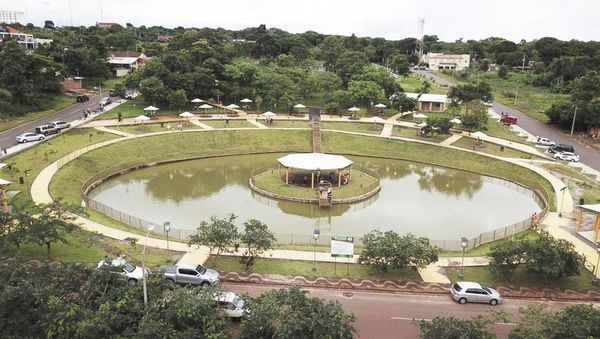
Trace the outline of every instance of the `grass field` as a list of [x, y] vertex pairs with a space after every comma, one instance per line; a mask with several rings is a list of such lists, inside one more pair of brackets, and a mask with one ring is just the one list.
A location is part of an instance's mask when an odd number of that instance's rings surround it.
[[[147, 113], [143, 109], [148, 106], [152, 105], [152, 103], [144, 102], [143, 97], [140, 95], [133, 99], [125, 102], [113, 109], [105, 112], [96, 119], [116, 119], [121, 112], [123, 118], [132, 118]], [[214, 114], [224, 114], [228, 111], [218, 108], [214, 108], [206, 110], [196, 111], [192, 111], [193, 105], [191, 102], [188, 106], [182, 106], [181, 108], [158, 105], [159, 109], [156, 114], [161, 116], [168, 115], [176, 116], [181, 112], [188, 111], [199, 114], [201, 113]]]
[[[121, 131], [128, 133], [135, 134], [142, 134], [160, 132], [166, 132], [168, 131], [166, 122], [162, 127], [160, 123], [146, 123], [142, 124], [140, 123], [135, 125], [115, 126], [111, 126], [108, 128]], [[185, 130], [202, 129], [201, 127], [195, 125], [188, 121], [182, 121], [184, 131]], [[168, 124], [172, 131], [176, 131], [179, 122], [172, 122]]]
[[258, 120], [259, 123], [261, 123], [270, 128], [311, 128], [310, 126], [310, 122], [306, 121], [288, 120], [274, 120], [273, 124], [266, 124], [264, 120]]
[[[534, 155], [506, 147], [502, 149], [500, 145], [489, 142], [483, 142], [481, 147], [477, 148], [476, 151], [483, 153], [497, 156], [530, 159], [535, 157]], [[468, 137], [463, 137], [453, 143], [452, 146], [454, 146], [466, 149], [473, 149], [473, 145], [478, 141], [476, 139]]]
[[[355, 264], [347, 265], [341, 257], [338, 264], [322, 262], [316, 262], [317, 272], [312, 272], [313, 261], [286, 260], [258, 258], [256, 262], [247, 272], [254, 272], [262, 274], [276, 274], [296, 276], [313, 276], [337, 278], [351, 277], [356, 279], [391, 280], [414, 281], [422, 281], [416, 269], [411, 267], [395, 270], [382, 274], [376, 272], [365, 265]], [[206, 264], [208, 266], [219, 271], [239, 272], [244, 270], [243, 265], [239, 263], [240, 257], [234, 256], [222, 256], [216, 257], [212, 256]]]
[[62, 95], [58, 95], [53, 98], [52, 103], [45, 110], [33, 112], [28, 113], [22, 116], [8, 116], [4, 115], [0, 116], [0, 132], [5, 131], [32, 121], [40, 119], [62, 109], [75, 104], [75, 98]]
[[[418, 75], [411, 73], [410, 75], [402, 77], [399, 83], [402, 87], [405, 93], [406, 92], [418, 93], [420, 88], [421, 88], [423, 83], [426, 79]], [[431, 84], [431, 88], [429, 93], [436, 94], [446, 94], [449, 89], [438, 84], [430, 80], [426, 80]]]
[[[513, 237], [498, 240], [481, 245], [471, 250], [465, 251], [465, 256], [471, 257], [480, 256], [487, 256], [490, 251], [491, 247], [499, 243], [513, 240]], [[532, 230], [526, 230], [515, 234], [514, 240], [534, 240], [539, 238], [539, 234]], [[458, 257], [462, 256], [462, 251], [444, 251], [439, 254], [440, 257]]]
[[328, 129], [333, 130], [338, 130], [354, 132], [374, 134], [380, 134], [383, 128], [383, 124], [364, 123], [328, 122], [321, 122], [321, 129], [324, 130]]
[[403, 126], [394, 126], [393, 131], [393, 136], [402, 137], [406, 138], [426, 141], [435, 142], [441, 142], [451, 136], [450, 134], [438, 134], [432, 135], [432, 134], [422, 137], [421, 137], [416, 133], [420, 133], [420, 129], [407, 127]]
[[245, 120], [227, 120], [229, 121], [223, 120], [202, 120], [201, 122], [214, 128], [257, 128], [256, 126], [252, 124]]

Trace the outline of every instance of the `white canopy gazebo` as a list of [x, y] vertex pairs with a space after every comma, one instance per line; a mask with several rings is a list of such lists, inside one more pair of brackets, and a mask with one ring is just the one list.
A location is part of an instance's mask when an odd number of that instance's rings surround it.
[[[311, 172], [311, 188], [314, 188], [315, 179], [315, 175], [317, 172], [328, 171], [332, 172], [337, 171], [337, 177], [340, 178], [340, 171], [348, 168], [354, 163], [344, 156], [320, 153], [293, 153], [277, 159], [279, 163], [279, 176], [281, 179], [281, 171], [283, 167], [285, 171], [285, 183], [289, 185], [290, 168], [293, 175], [293, 170], [297, 169]], [[338, 180], [338, 186], [341, 186], [341, 180]]]
[[[598, 234], [600, 227], [600, 204], [588, 204], [586, 205], [579, 205], [579, 210], [577, 215], [576, 230], [578, 232], [580, 232], [583, 214], [585, 212], [589, 212], [595, 214], [595, 218], [593, 222], [593, 231], [591, 237], [585, 237], [592, 241], [597, 243], [598, 239]], [[582, 232], [578, 234], [584, 235], [582, 234], [587, 232]], [[562, 210], [562, 205], [561, 208]]]
[[252, 103], [253, 101], [251, 99], [245, 98], [239, 101], [242, 103]]
[[235, 104], [230, 104], [226, 106], [226, 108], [231, 109], [239, 109], [239, 106]]

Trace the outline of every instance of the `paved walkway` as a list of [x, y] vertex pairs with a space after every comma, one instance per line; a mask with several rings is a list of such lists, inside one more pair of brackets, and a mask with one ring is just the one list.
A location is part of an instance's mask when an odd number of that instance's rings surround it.
[[247, 119], [248, 122], [257, 127], [260, 129], [268, 129], [268, 127], [254, 119], [248, 118], [250, 119]]
[[386, 122], [380, 134], [381, 137], [391, 137], [393, 133], [393, 129], [395, 125], [392, 123], [390, 123]]
[[206, 130], [214, 130], [214, 128], [212, 126], [202, 123], [197, 119], [190, 119], [189, 122]]
[[131, 137], [135, 135], [136, 134], [129, 133], [122, 131], [117, 130], [105, 127], [99, 127], [94, 127], [94, 129], [107, 133], [113, 134], [125, 137]]
[[462, 138], [464, 136], [461, 134], [452, 134], [450, 137], [440, 142], [440, 145], [444, 146], [448, 146], [452, 144]]

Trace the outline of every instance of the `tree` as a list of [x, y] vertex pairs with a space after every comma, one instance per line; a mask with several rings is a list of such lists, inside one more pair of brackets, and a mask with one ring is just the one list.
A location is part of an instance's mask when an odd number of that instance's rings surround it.
[[342, 82], [341, 78], [336, 74], [332, 72], [324, 71], [326, 72], [321, 72], [316, 75], [319, 88], [324, 94], [325, 100], [329, 100], [334, 92], [335, 91], [341, 88]]
[[417, 105], [417, 100], [409, 97], [403, 92], [398, 92], [390, 96], [391, 106], [401, 112], [411, 111], [416, 109]]
[[491, 339], [496, 337], [495, 333], [491, 330], [494, 323], [500, 320], [506, 320], [507, 316], [505, 313], [500, 312], [484, 315], [479, 315], [470, 319], [460, 319], [452, 316], [448, 317], [436, 317], [430, 321], [424, 320], [415, 321], [421, 333], [421, 338], [432, 339], [484, 339], [488, 338]]
[[238, 238], [239, 236], [237, 228], [234, 223], [234, 222], [237, 217], [233, 214], [229, 214], [226, 218], [220, 219], [215, 216], [210, 217], [210, 222], [202, 221], [197, 229], [196, 233], [188, 237], [188, 245], [206, 246], [209, 247], [211, 253], [216, 249], [217, 251], [215, 255], [218, 256], [222, 251], [226, 251]]
[[44, 28], [47, 29], [55, 29], [55, 25], [53, 21], [51, 20], [45, 20], [44, 23]]
[[370, 103], [375, 102], [381, 99], [385, 98], [384, 90], [375, 82], [371, 81], [363, 81], [351, 80], [348, 86], [348, 91], [354, 103], [363, 107], [369, 107]]
[[472, 100], [474, 101], [467, 102], [465, 106], [466, 112], [461, 117], [463, 127], [467, 129], [474, 130], [478, 130], [485, 129], [488, 121], [487, 111], [487, 107], [479, 100]]
[[66, 235], [74, 231], [77, 227], [74, 212], [82, 212], [81, 206], [67, 204], [62, 202], [62, 200], [58, 199], [51, 203], [39, 205], [37, 214], [29, 219], [30, 224], [27, 230], [27, 237], [30, 242], [46, 246], [48, 254], [50, 254], [51, 244], [57, 242], [67, 243]]
[[508, 76], [508, 68], [504, 65], [502, 65], [498, 70], [498, 72], [497, 73], [499, 78], [506, 79]]
[[340, 55], [335, 65], [335, 71], [337, 75], [341, 78], [344, 85], [347, 85], [353, 75], [356, 74], [361, 73], [364, 67], [368, 65], [368, 59], [366, 55], [362, 52], [354, 51], [347, 51]]
[[254, 264], [256, 258], [263, 254], [265, 251], [272, 250], [273, 246], [276, 242], [276, 239], [273, 233], [268, 229], [267, 225], [255, 219], [251, 219], [244, 223], [245, 231], [240, 237], [241, 244], [245, 246], [245, 250], [240, 261], [244, 266], [246, 270]]
[[482, 82], [477, 85], [470, 85], [472, 84], [459, 85], [451, 88], [448, 97], [456, 103], [464, 103], [475, 100], [478, 100], [486, 102], [494, 100], [493, 99], [492, 93], [490, 85], [485, 82]]
[[487, 267], [490, 271], [501, 275], [508, 276], [514, 273], [518, 265], [523, 263], [524, 259], [525, 249], [527, 243], [520, 240], [516, 241], [509, 241], [501, 242], [491, 247], [488, 257], [490, 257], [490, 261]]
[[577, 253], [572, 243], [563, 239], [557, 239], [551, 236], [548, 232], [542, 231], [539, 238], [529, 243], [526, 249], [525, 258], [525, 262], [528, 271], [538, 274], [545, 278], [559, 278], [579, 275], [582, 269], [584, 269], [585, 257]]
[[239, 338], [353, 338], [356, 332], [352, 324], [356, 318], [351, 314], [346, 314], [340, 302], [325, 302], [319, 298], [309, 297], [308, 292], [301, 290], [299, 286], [294, 285], [287, 289], [271, 290], [247, 302], [248, 312], [247, 317], [241, 322]]
[[431, 83], [429, 81], [425, 80], [422, 84], [420, 88], [419, 87], [419, 92], [420, 94], [427, 93], [431, 90]]
[[598, 337], [600, 334], [600, 310], [590, 304], [577, 304], [567, 306], [556, 312], [549, 311], [545, 305], [529, 305], [525, 308], [520, 308], [521, 318], [518, 324], [509, 334], [509, 338], [514, 339], [545, 338], [587, 338]]
[[154, 105], [158, 102], [164, 101], [165, 97], [165, 87], [163, 83], [159, 78], [153, 76], [140, 81], [140, 91], [143, 96], [145, 101], [150, 102]]
[[410, 233], [404, 236], [399, 236], [395, 231], [387, 231], [384, 233], [375, 229], [362, 238], [364, 248], [358, 259], [359, 263], [369, 265], [381, 272], [385, 272], [390, 269], [395, 269], [405, 267], [411, 265], [421, 268], [438, 260], [438, 249], [430, 244], [428, 239], [424, 237], [416, 237]]
[[433, 118], [429, 120], [430, 125], [426, 126], [426, 127], [430, 126], [439, 129], [439, 132], [443, 134], [449, 134], [452, 127], [452, 123], [451, 123], [449, 118], [447, 117], [441, 117], [439, 118]]
[[185, 90], [181, 89], [175, 91], [171, 91], [167, 97], [167, 99], [171, 107], [177, 107], [180, 112], [180, 108], [188, 103], [188, 99]]

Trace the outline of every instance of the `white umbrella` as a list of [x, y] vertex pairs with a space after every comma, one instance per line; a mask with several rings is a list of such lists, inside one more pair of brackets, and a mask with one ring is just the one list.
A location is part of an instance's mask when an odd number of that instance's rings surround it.
[[270, 111], [268, 111], [262, 114], [260, 115], [265, 116], [276, 116], [276, 114]]
[[381, 103], [377, 103], [379, 104], [374, 105], [374, 107], [379, 108], [386, 108], [387, 106]]
[[203, 109], [208, 109], [213, 108], [212, 106], [207, 104], [202, 104], [204, 105], [198, 106]]
[[0, 179], [0, 185], [7, 185], [11, 184], [11, 182], [3, 179]]
[[193, 103], [199, 103], [204, 102], [204, 101], [198, 98], [196, 98], [190, 101]]
[[426, 122], [422, 122], [418, 124], [416, 124], [416, 127], [421, 128], [426, 127], [428, 124]]
[[454, 118], [450, 120], [451, 123], [456, 124], [462, 124], [462, 121], [458, 118]]
[[298, 103], [300, 104], [296, 104], [294, 107], [294, 108], [301, 109], [306, 108], [306, 106], [302, 104]]
[[145, 115], [141, 115], [136, 117], [132, 120], [137, 121], [141, 121], [143, 123], [145, 121], [150, 120], [151, 119], [147, 116]]
[[238, 109], [239, 107], [238, 105], [234, 104], [229, 104], [231, 105], [227, 105], [226, 108], [233, 109]]
[[470, 135], [477, 138], [482, 138], [487, 137], [487, 135], [479, 131], [475, 132], [470, 134]]
[[413, 117], [419, 119], [426, 119], [427, 117], [428, 116], [422, 113], [416, 113], [418, 114], [413, 114]]
[[240, 102], [245, 103], [252, 103], [253, 101], [247, 98], [243, 98], [245, 99], [240, 100]]
[[189, 112], [184, 112], [180, 114], [179, 113], [179, 117], [185, 118], [189, 118], [194, 116], [195, 115]]
[[160, 109], [154, 106], [148, 106], [146, 107], [142, 110], [147, 111], [156, 111]]
[[385, 120], [377, 116], [375, 116], [370, 118], [370, 121], [376, 123], [374, 124], [381, 123], [385, 123]]
[[360, 109], [355, 106], [354, 106], [350, 108], [349, 107], [348, 111], [355, 112], [360, 111]]

